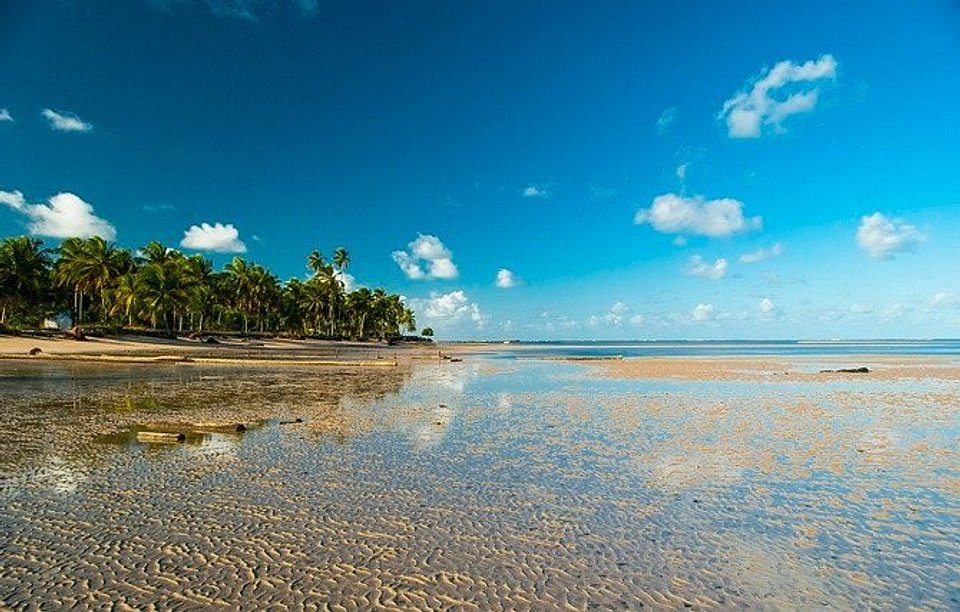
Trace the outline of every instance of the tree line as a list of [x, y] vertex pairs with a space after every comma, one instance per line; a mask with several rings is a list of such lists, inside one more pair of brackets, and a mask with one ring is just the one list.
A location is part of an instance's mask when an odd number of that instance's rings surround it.
[[283, 283], [269, 269], [237, 256], [218, 272], [203, 255], [188, 255], [153, 241], [135, 253], [110, 243], [99, 237], [66, 239], [56, 248], [46, 248], [41, 240], [26, 236], [6, 238], [0, 244], [0, 327], [38, 328], [45, 319], [69, 312], [73, 325], [160, 330], [170, 333], [251, 332], [271, 333], [303, 337], [384, 339], [417, 329], [414, 314], [397, 294], [390, 294], [381, 288], [346, 291], [343, 280], [351, 259], [344, 247], [337, 248], [329, 260], [315, 250], [306, 257], [310, 276], [304, 280], [292, 278]]

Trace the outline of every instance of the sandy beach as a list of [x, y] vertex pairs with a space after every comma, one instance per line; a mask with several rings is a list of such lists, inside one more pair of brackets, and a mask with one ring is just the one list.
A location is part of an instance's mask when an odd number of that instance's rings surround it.
[[2, 335], [0, 339], [0, 359], [11, 360], [33, 359], [37, 360], [116, 363], [167, 363], [171, 362], [212, 364], [275, 365], [291, 364], [320, 366], [353, 365], [375, 366], [394, 365], [414, 359], [439, 359], [438, 348], [432, 344], [403, 344], [392, 346], [385, 343], [314, 340], [217, 338], [215, 344], [184, 337], [165, 339], [133, 335], [118, 337], [90, 337], [82, 341], [59, 337], [16, 336]]

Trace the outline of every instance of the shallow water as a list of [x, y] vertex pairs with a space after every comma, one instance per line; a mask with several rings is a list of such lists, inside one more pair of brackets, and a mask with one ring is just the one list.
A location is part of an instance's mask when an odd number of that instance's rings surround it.
[[[822, 606], [960, 608], [960, 382], [939, 380], [786, 382], [619, 380], [599, 377], [589, 364], [472, 358], [463, 364], [421, 364], [409, 369], [258, 369], [0, 363], [0, 532], [0, 601], [11, 607], [160, 603], [188, 608], [264, 608], [273, 603], [345, 607], [506, 609], [664, 606], [789, 608]], [[135, 432], [146, 421], [213, 420], [265, 421], [243, 434], [204, 434], [180, 444], [137, 443]], [[305, 423], [280, 425], [299, 416]]]

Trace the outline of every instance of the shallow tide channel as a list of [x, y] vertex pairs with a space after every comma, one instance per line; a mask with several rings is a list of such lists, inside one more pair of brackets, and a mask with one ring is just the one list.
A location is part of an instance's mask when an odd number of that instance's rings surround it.
[[[344, 609], [458, 609], [695, 607], [809, 608], [813, 606], [960, 609], [960, 381], [946, 379], [702, 380], [629, 379], [605, 376], [591, 363], [473, 358], [464, 362], [389, 368], [203, 368], [191, 365], [119, 366], [0, 362], [0, 603], [13, 608], [125, 605], [132, 607], [263, 609], [272, 604]], [[247, 422], [246, 432], [204, 432], [178, 442], [137, 437], [146, 422]]]

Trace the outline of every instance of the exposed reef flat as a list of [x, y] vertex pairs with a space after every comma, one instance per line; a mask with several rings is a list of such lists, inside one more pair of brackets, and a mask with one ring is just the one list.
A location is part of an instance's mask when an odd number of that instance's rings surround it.
[[[274, 604], [335, 609], [509, 609], [805, 607], [956, 608], [960, 541], [960, 381], [945, 375], [883, 377], [882, 366], [899, 367], [895, 360], [856, 360], [870, 367], [868, 374], [819, 374], [819, 368], [848, 364], [775, 358], [766, 371], [753, 359], [699, 365], [699, 377], [611, 370], [631, 363], [469, 359], [464, 363], [413, 362], [389, 368], [138, 365], [27, 361], [0, 362], [0, 531], [0, 603], [13, 609], [168, 605], [189, 608], [267, 608]], [[949, 366], [906, 361], [910, 367]]]

